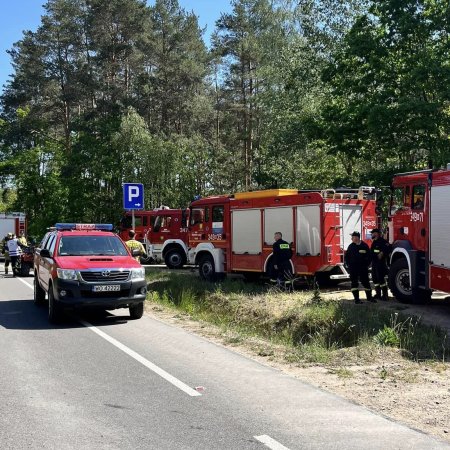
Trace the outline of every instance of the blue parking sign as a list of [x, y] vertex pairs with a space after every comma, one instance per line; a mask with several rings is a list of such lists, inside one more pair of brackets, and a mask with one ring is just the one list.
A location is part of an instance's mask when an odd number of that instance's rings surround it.
[[143, 184], [137, 183], [123, 183], [123, 205], [124, 209], [131, 210], [140, 210], [144, 209], [144, 189]]

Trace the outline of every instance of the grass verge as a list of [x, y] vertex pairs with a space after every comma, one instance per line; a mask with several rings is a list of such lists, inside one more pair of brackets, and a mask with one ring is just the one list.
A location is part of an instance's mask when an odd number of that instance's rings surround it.
[[[370, 359], [374, 354], [387, 349], [394, 349], [404, 357], [414, 361], [432, 360], [446, 362], [450, 353], [450, 344], [446, 333], [438, 328], [422, 324], [418, 318], [405, 316], [400, 312], [393, 313], [370, 304], [356, 305], [349, 301], [333, 300], [323, 300], [318, 292], [305, 292], [285, 293], [268, 286], [230, 279], [218, 284], [206, 283], [188, 273], [161, 271], [148, 274], [150, 301], [187, 313], [194, 319], [211, 323], [234, 335], [230, 338], [237, 342], [253, 336], [284, 347], [286, 360], [293, 362], [320, 363], [336, 363], [353, 355], [355, 362], [362, 358]], [[344, 378], [352, 375], [341, 373]], [[269, 355], [271, 351], [261, 350]]]

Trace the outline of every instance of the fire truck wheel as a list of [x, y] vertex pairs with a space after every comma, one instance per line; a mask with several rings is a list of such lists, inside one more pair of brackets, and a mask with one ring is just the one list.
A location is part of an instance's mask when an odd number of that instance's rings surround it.
[[36, 273], [34, 280], [34, 304], [37, 305], [42, 305], [45, 301], [45, 291], [41, 288], [37, 279], [37, 275]]
[[180, 269], [184, 266], [185, 262], [185, 258], [182, 252], [182, 250], [178, 249], [172, 249], [167, 252], [164, 259], [166, 264], [168, 268], [173, 269]]
[[413, 292], [411, 288], [410, 282], [409, 269], [406, 259], [401, 258], [394, 262], [391, 267], [389, 273], [389, 287], [393, 294], [400, 302], [407, 303], [411, 303], [413, 300]]
[[201, 258], [199, 262], [199, 272], [200, 276], [203, 280], [210, 281], [215, 281], [216, 279], [215, 266], [213, 258], [211, 255], [206, 255], [202, 257]]
[[144, 308], [144, 303], [142, 302], [135, 305], [129, 307], [130, 318], [134, 320], [139, 319], [143, 316]]

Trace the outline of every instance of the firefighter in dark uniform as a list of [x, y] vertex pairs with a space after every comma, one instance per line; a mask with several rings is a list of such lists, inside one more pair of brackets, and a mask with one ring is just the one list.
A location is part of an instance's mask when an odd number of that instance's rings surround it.
[[282, 238], [282, 232], [276, 232], [274, 236], [273, 252], [274, 264], [274, 272], [271, 276], [272, 280], [282, 282], [288, 280], [292, 277], [292, 269], [291, 265], [290, 260], [292, 256], [292, 251], [288, 242], [284, 241]]
[[376, 293], [375, 298], [385, 301], [388, 301], [388, 289], [386, 279], [388, 272], [387, 263], [387, 259], [389, 252], [389, 243], [383, 238], [380, 230], [377, 228], [371, 231], [373, 241], [371, 246], [372, 278]]
[[352, 238], [352, 242], [348, 247], [345, 256], [345, 263], [349, 270], [351, 283], [351, 290], [356, 304], [362, 303], [359, 297], [359, 280], [365, 289], [367, 300], [371, 302], [376, 302], [376, 300], [372, 298], [372, 293], [369, 280], [369, 266], [371, 261], [370, 250], [368, 245], [360, 239], [360, 233], [355, 231], [351, 234]]

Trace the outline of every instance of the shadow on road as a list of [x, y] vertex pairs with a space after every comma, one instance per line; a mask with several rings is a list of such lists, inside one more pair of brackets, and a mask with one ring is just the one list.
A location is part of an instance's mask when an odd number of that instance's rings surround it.
[[127, 323], [130, 319], [128, 315], [115, 315], [103, 310], [81, 310], [74, 312], [67, 312], [60, 324], [56, 325], [49, 323], [47, 305], [40, 306], [36, 306], [32, 300], [21, 299], [0, 300], [0, 328], [23, 330], [45, 330], [83, 327], [79, 320], [86, 321], [95, 326], [104, 326], [122, 324]]

